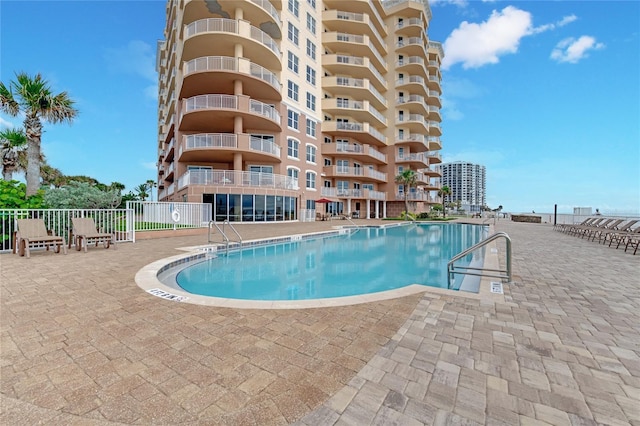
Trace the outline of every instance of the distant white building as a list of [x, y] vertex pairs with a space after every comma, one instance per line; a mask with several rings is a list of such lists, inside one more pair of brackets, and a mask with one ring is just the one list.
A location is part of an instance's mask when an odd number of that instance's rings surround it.
[[486, 206], [486, 170], [485, 166], [461, 161], [445, 163], [436, 165], [436, 171], [440, 172], [442, 186], [447, 186], [451, 189], [451, 194], [445, 198], [445, 203], [455, 203], [460, 202], [460, 208], [471, 213], [481, 211], [482, 206]]

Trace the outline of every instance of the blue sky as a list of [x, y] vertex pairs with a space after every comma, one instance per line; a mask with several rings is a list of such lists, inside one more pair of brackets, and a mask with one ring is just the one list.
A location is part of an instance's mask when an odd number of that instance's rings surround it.
[[[561, 212], [571, 212], [573, 207], [594, 207], [605, 213], [640, 212], [640, 1], [485, 1], [443, 0], [430, 2], [433, 16], [429, 30], [430, 39], [444, 43], [446, 57], [443, 69], [443, 161], [469, 161], [487, 166], [487, 201], [490, 207], [501, 205], [509, 212], [551, 212], [555, 203]], [[130, 189], [156, 176], [157, 128], [155, 54], [157, 40], [163, 37], [165, 1], [1, 1], [0, 6], [0, 78], [5, 83], [14, 78], [15, 72], [42, 73], [56, 91], [68, 91], [81, 113], [73, 125], [46, 125], [42, 148], [50, 164], [68, 175], [87, 174], [105, 183], [122, 182]], [[0, 114], [0, 126], [21, 126], [21, 120]]]

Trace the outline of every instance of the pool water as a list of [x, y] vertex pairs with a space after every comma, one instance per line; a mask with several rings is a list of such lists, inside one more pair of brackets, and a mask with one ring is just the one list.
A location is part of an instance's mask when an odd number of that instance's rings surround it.
[[[249, 248], [227, 253], [218, 253], [216, 257], [192, 265], [179, 272], [176, 277], [177, 284], [188, 293], [226, 298], [250, 300], [299, 300], [341, 297], [372, 293], [396, 289], [413, 284], [447, 288], [447, 263], [452, 257], [486, 237], [486, 227], [462, 224], [413, 224], [406, 226], [396, 226], [359, 229], [348, 234], [295, 241]], [[469, 264], [471, 256], [460, 261], [460, 265]], [[454, 282], [453, 289], [460, 286], [460, 282]]]

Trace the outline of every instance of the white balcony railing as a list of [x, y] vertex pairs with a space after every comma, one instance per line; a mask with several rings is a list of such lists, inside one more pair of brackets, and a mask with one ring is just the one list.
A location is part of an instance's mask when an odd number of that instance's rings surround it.
[[178, 178], [178, 190], [187, 186], [200, 185], [244, 187], [252, 187], [294, 190], [299, 189], [298, 184], [298, 179], [290, 176], [276, 174], [256, 172], [221, 170], [190, 170]]

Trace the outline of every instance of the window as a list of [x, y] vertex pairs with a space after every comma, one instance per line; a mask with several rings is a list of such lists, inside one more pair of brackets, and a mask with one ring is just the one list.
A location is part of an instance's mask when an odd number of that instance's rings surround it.
[[307, 13], [307, 30], [308, 28], [310, 32], [314, 34], [316, 33], [316, 23], [315, 18], [312, 17], [311, 14]]
[[308, 4], [314, 9], [316, 8], [316, 0], [307, 0]]
[[288, 168], [287, 171], [287, 175], [297, 180], [299, 176], [299, 170], [294, 168]]
[[307, 65], [306, 68], [306, 78], [307, 82], [308, 82], [314, 86], [316, 85], [316, 70], [311, 67], [312, 66]]
[[298, 96], [299, 86], [291, 81], [292, 80], [288, 80], [288, 97], [293, 100], [298, 101]]
[[316, 137], [316, 125], [317, 125], [316, 121], [308, 118], [306, 120], [306, 134], [314, 138]]
[[309, 92], [307, 92], [306, 99], [306, 104], [307, 108], [311, 110], [311, 111], [315, 111], [316, 105], [316, 97], [312, 94]]
[[299, 113], [296, 112], [292, 110], [288, 110], [288, 127], [295, 129], [299, 129]]
[[290, 138], [287, 139], [288, 145], [288, 156], [294, 158], [299, 158], [299, 143], [297, 140]]
[[315, 146], [311, 145], [307, 145], [306, 148], [306, 161], [311, 163], [315, 163], [316, 161], [316, 152], [317, 150]]
[[[314, 60], [316, 59], [316, 47], [314, 43], [311, 40], [307, 39], [306, 52], [309, 57]], [[297, 36], [296, 38], [296, 46], [297, 44]]]
[[299, 1], [297, 0], [288, 0], [288, 9], [291, 13], [297, 17], [299, 16]]
[[297, 47], [299, 44], [299, 31], [290, 21], [288, 24], [288, 39], [294, 43]]
[[316, 174], [312, 172], [307, 172], [306, 175], [306, 188], [316, 189]]
[[292, 70], [294, 73], [298, 74], [299, 70], [299, 60], [297, 56], [290, 51], [288, 51], [288, 69]]

